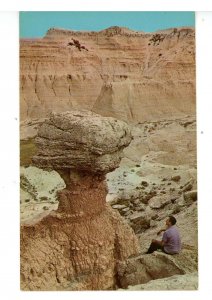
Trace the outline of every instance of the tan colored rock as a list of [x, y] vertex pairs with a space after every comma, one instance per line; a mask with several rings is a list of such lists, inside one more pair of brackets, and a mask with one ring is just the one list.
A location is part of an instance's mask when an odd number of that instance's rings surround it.
[[[195, 111], [195, 43], [194, 30], [190, 28], [179, 28], [151, 34], [130, 31], [119, 27], [115, 27], [101, 32], [77, 32], [55, 29], [49, 31], [44, 39], [21, 40], [20, 56], [21, 118], [21, 139], [37, 136], [37, 128], [40, 122], [39, 118], [48, 116], [49, 112], [63, 112], [83, 108], [95, 111], [105, 116], [113, 116], [128, 121], [139, 122], [133, 129], [133, 140], [128, 148], [124, 150], [125, 160], [121, 163], [122, 167], [107, 175], [110, 197], [121, 200], [116, 204], [127, 205], [127, 220], [140, 209], [138, 205], [132, 205], [134, 200], [143, 201], [142, 208], [155, 223], [153, 228], [150, 220], [150, 227], [140, 234], [140, 247], [145, 251], [152, 238], [156, 238], [156, 233], [166, 217], [180, 204], [180, 212], [176, 210], [178, 225], [184, 242], [197, 248], [197, 226], [196, 203], [188, 196], [187, 207], [183, 198], [184, 194], [196, 189], [196, 134]], [[104, 204], [105, 192], [103, 171], [108, 161], [98, 164], [96, 158], [103, 155], [97, 152], [88, 155], [95, 158], [95, 172], [90, 176], [91, 164], [88, 160], [87, 169], [82, 172], [82, 166], [85, 166], [86, 158], [81, 151], [78, 158], [83, 157], [81, 165], [69, 159], [69, 166], [79, 170], [59, 169], [60, 174], [66, 182], [67, 189], [58, 195], [59, 205], [57, 213], [52, 213], [41, 222], [34, 219], [24, 224], [21, 231], [24, 235], [21, 240], [22, 254], [22, 289], [66, 289], [74, 290], [99, 288], [108, 289], [115, 285], [116, 279], [110, 279], [118, 275], [115, 271], [118, 259], [113, 262], [106, 249], [103, 254], [110, 262], [111, 269], [102, 258], [102, 249], [95, 247], [103, 245], [100, 237], [113, 236], [104, 246], [120, 258], [119, 250], [130, 255], [136, 252], [136, 243], [133, 237], [127, 250], [128, 240], [124, 238], [132, 233], [127, 226], [124, 230], [119, 214], [114, 213]], [[72, 267], [77, 264], [74, 258], [71, 263], [68, 254], [71, 248], [69, 237], [76, 232], [76, 241], [79, 237], [88, 242], [89, 246], [74, 245], [72, 250], [86, 258], [85, 266], [73, 271]], [[161, 191], [166, 192], [168, 199], [177, 198], [176, 203], [167, 204], [162, 208], [150, 209], [149, 204], [162, 205], [166, 202], [155, 203], [151, 190], [154, 186], [159, 196]], [[139, 266], [143, 271], [130, 274], [132, 283], [149, 279], [142, 262]], [[164, 272], [166, 277], [179, 272], [174, 264], [170, 264]], [[150, 185], [143, 190], [136, 189], [143, 179]], [[79, 41], [81, 49], [68, 44], [73, 38]], [[100, 257], [99, 261], [83, 255], [94, 252], [96, 257]], [[180, 182], [168, 181], [175, 175], [181, 175]], [[95, 233], [95, 238], [87, 240], [87, 227], [89, 232]], [[157, 259], [157, 273], [160, 278], [159, 266], [166, 266]], [[120, 156], [117, 152], [117, 164], [111, 159], [111, 169], [117, 165]], [[43, 159], [50, 168], [53, 161], [49, 163], [50, 155]], [[52, 143], [51, 154], [56, 152], [57, 148], [56, 144]], [[63, 160], [57, 167], [65, 167], [67, 163]], [[92, 265], [95, 275], [91, 275], [88, 270]], [[62, 147], [67, 159], [69, 150]], [[47, 126], [44, 134], [52, 132]], [[35, 232], [35, 241], [29, 232]], [[139, 233], [141, 225], [135, 223]], [[123, 180], [122, 172], [127, 171]], [[120, 213], [124, 215], [124, 209], [120, 209]], [[163, 178], [169, 179], [162, 183]], [[138, 163], [141, 168], [135, 168]], [[56, 238], [52, 236], [57, 231]], [[47, 255], [41, 254], [47, 250]], [[67, 259], [64, 263], [64, 254]], [[89, 145], [94, 145], [92, 140]], [[46, 210], [45, 215], [50, 213]]]
[[181, 291], [196, 290], [198, 289], [198, 272], [193, 272], [195, 273], [191, 273], [183, 275], [175, 275], [168, 278], [152, 280], [145, 284], [137, 285], [128, 287], [128, 290], [150, 290], [154, 291], [181, 290]]
[[192, 204], [193, 202], [197, 201], [197, 190], [193, 190], [191, 191], [185, 192], [183, 196], [185, 205], [187, 205], [187, 206]]
[[157, 251], [152, 254], [146, 255], [141, 255], [134, 258], [130, 258], [124, 262], [120, 262], [118, 268], [119, 280], [121, 288], [126, 288], [130, 285], [134, 285], [146, 283], [153, 279], [166, 278], [177, 274], [181, 275], [189, 273], [197, 272], [197, 252], [192, 249], [183, 249], [181, 253], [176, 255], [168, 255], [164, 253]]
[[137, 233], [141, 232], [150, 227], [150, 217], [144, 212], [137, 212], [130, 216], [129, 215], [130, 224], [134, 231]]
[[171, 180], [176, 182], [180, 181], [181, 177], [178, 175], [176, 175], [172, 177]]
[[36, 140], [39, 150], [38, 154], [34, 158], [33, 160], [36, 165], [43, 168], [64, 169], [75, 169], [95, 172], [106, 173], [118, 167], [122, 154], [122, 149], [130, 143], [131, 139], [131, 135], [127, 124], [110, 117], [102, 117], [94, 113], [87, 111], [71, 111], [63, 113], [52, 113], [49, 119], [42, 124], [39, 130], [38, 136]]
[[[109, 208], [101, 206], [98, 210], [86, 215], [83, 210], [76, 213], [68, 214], [65, 212], [52, 213], [40, 222], [34, 225], [28, 225], [22, 226], [21, 233], [21, 288], [24, 290], [57, 290], [61, 289], [80, 290], [99, 290], [110, 289], [115, 287], [116, 265], [119, 260], [124, 260], [131, 255], [138, 251], [138, 245], [130, 227], [121, 219], [120, 215]], [[90, 210], [94, 207], [90, 205]]]
[[152, 209], [156, 209], [163, 208], [172, 201], [170, 201], [170, 196], [157, 196], [152, 198], [151, 198], [148, 204]]
[[[106, 204], [107, 191], [104, 180], [108, 162], [104, 162], [104, 167], [96, 172], [96, 163], [95, 159], [88, 169], [89, 157], [93, 153], [101, 158], [107, 150], [104, 134], [108, 135], [112, 139], [116, 134], [116, 140], [111, 147], [108, 141], [108, 149], [120, 151], [119, 147], [123, 148], [125, 143], [123, 143], [122, 135], [127, 125], [121, 122], [113, 126], [112, 133], [106, 128], [111, 128], [111, 120], [88, 113], [75, 112], [66, 114], [55, 114], [40, 130], [42, 138], [39, 144], [40, 148], [39, 156], [35, 157], [34, 162], [45, 167], [50, 153], [53, 158], [47, 166], [53, 168], [57, 167], [66, 184], [66, 188], [58, 192], [59, 209], [51, 212], [40, 221], [29, 221], [21, 226], [21, 289], [26, 290], [105, 290], [114, 288], [116, 284], [117, 265], [119, 261], [124, 261], [132, 255], [138, 254], [139, 250], [138, 241], [133, 231], [116, 211]], [[72, 156], [73, 165], [70, 165], [69, 156], [65, 153], [64, 160], [57, 162], [57, 156], [63, 155], [66, 148], [69, 152], [78, 150], [82, 151], [83, 161], [86, 166], [86, 171], [78, 161], [79, 157]], [[79, 135], [83, 132], [84, 148], [78, 144]], [[83, 127], [83, 119], [90, 125]], [[47, 127], [50, 123], [53, 132]], [[113, 168], [118, 164], [115, 160]], [[67, 158], [67, 165], [63, 164]], [[55, 129], [59, 126], [59, 132]], [[58, 146], [54, 143], [59, 141]], [[84, 152], [88, 153], [87, 157]]]
[[[156, 33], [135, 32], [125, 28], [114, 27], [98, 32], [77, 32], [69, 30], [55, 29], [50, 29], [43, 39], [20, 40], [20, 96], [21, 120], [46, 117], [50, 111], [63, 112], [73, 108], [78, 109], [88, 109], [105, 116], [112, 116], [119, 119], [138, 122], [157, 120], [177, 116], [184, 116], [194, 111], [195, 107], [195, 36], [193, 28], [176, 28]], [[80, 49], [74, 45], [68, 45], [74, 39], [87, 49]]]

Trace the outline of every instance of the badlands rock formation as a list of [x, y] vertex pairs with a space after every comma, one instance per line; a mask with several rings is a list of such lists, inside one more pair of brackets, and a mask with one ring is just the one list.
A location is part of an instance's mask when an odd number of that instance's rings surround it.
[[131, 141], [131, 135], [127, 124], [109, 117], [110, 118], [101, 118], [100, 116], [88, 111], [76, 111], [72, 112], [66, 112], [62, 114], [58, 113], [53, 113], [47, 121], [43, 123], [39, 130], [39, 134], [36, 139], [39, 149], [39, 154], [33, 158], [36, 165], [41, 167], [66, 170], [75, 169], [96, 173], [103, 173], [105, 174], [117, 168], [122, 157], [122, 151]]
[[50, 119], [41, 126], [37, 140], [39, 153], [34, 158], [34, 163], [40, 167], [57, 169], [66, 183], [66, 188], [58, 192], [59, 205], [57, 210], [52, 212], [41, 220], [22, 225], [21, 230], [21, 288], [26, 290], [100, 290], [115, 288], [118, 263], [139, 252], [138, 240], [132, 230], [116, 211], [106, 204], [107, 191], [104, 180], [105, 174], [118, 166], [122, 149], [130, 143], [131, 136], [126, 124], [111, 118], [104, 118], [90, 112], [72, 112], [52, 114]]
[[195, 106], [195, 37], [193, 28], [175, 28], [153, 33], [136, 32], [125, 28], [113, 27], [99, 32], [78, 32], [51, 28], [43, 39], [25, 39], [20, 41], [20, 92], [21, 120], [23, 121], [45, 117], [52, 111], [63, 112], [75, 108], [84, 108], [98, 113], [105, 116], [113, 116], [119, 119], [136, 122], [150, 121], [173, 117], [183, 117], [194, 112]]
[[123, 151], [125, 156], [122, 160], [119, 168], [107, 175], [109, 190], [108, 200], [115, 209], [119, 210], [120, 214], [126, 218], [136, 233], [141, 233], [163, 219], [170, 214], [176, 214], [184, 210], [197, 200], [197, 181], [196, 158], [196, 122], [194, 117], [187, 117], [182, 119], [169, 120], [157, 122], [138, 124], [132, 128], [133, 139], [129, 146]]
[[[175, 28], [154, 33], [135, 32], [125, 28], [114, 27], [98, 32], [77, 32], [59, 29], [50, 29], [43, 39], [20, 40], [21, 138], [34, 156], [34, 164], [46, 171], [30, 166], [29, 158], [21, 170], [21, 202], [22, 236], [21, 240], [22, 266], [22, 289], [61, 289], [66, 290], [125, 288], [133, 285], [133, 289], [177, 289], [175, 282], [183, 289], [196, 289], [198, 247], [197, 238], [197, 185], [196, 150], [195, 73], [195, 43], [194, 28]], [[181, 255], [169, 256], [159, 252], [149, 255], [143, 255], [152, 239], [159, 238], [156, 234], [170, 214], [175, 215], [182, 239], [183, 247]], [[81, 111], [79, 116], [69, 112], [72, 108], [93, 111], [103, 116], [116, 117], [117, 122], [110, 118], [105, 122], [94, 114]], [[129, 227], [133, 229], [139, 242], [139, 255], [137, 242]], [[34, 146], [35, 136], [39, 147], [37, 154]], [[123, 123], [117, 120], [127, 120], [128, 127]], [[37, 137], [37, 129], [44, 122], [42, 126]], [[123, 149], [123, 158], [119, 164]], [[61, 191], [65, 184], [67, 189]], [[49, 169], [57, 171], [53, 173]], [[128, 126], [131, 130], [130, 136]]]
[[[195, 117], [187, 116], [186, 118], [153, 122], [147, 122], [131, 126], [132, 140], [128, 147], [124, 148], [124, 157], [117, 169], [106, 175], [108, 189], [107, 200], [112, 207], [122, 215], [135, 232], [139, 240], [141, 254], [148, 248], [151, 239], [158, 238], [156, 234], [158, 230], [164, 226], [167, 215], [174, 214], [182, 237], [183, 249], [181, 254], [174, 257], [157, 253], [147, 256], [142, 254], [128, 259], [123, 263], [117, 263], [116, 283], [118, 287], [126, 288], [130, 285], [144, 284], [153, 279], [164, 278], [157, 286], [158, 290], [176, 287], [165, 279], [176, 274], [180, 276], [187, 274], [186, 280], [178, 278], [178, 282], [183, 289], [189, 289], [196, 286], [193, 281], [192, 273], [197, 271], [198, 244], [197, 237], [197, 181], [196, 158], [196, 145], [195, 141], [196, 131]], [[37, 171], [29, 167], [23, 170], [22, 187], [29, 192], [27, 196], [27, 204], [22, 198], [22, 220], [26, 223], [41, 219], [58, 206], [58, 201], [52, 201], [55, 191], [61, 188], [62, 182], [49, 174], [49, 180], [54, 181], [53, 194], [48, 193], [49, 185], [45, 184], [44, 175], [42, 170]], [[35, 180], [43, 182], [45, 186], [37, 185]], [[57, 149], [59, 142], [51, 148]], [[55, 122], [51, 121], [46, 121], [50, 125]], [[63, 148], [63, 153], [66, 153], [66, 148]], [[152, 283], [149, 288], [156, 286]], [[52, 134], [50, 141], [54, 141]], [[43, 195], [50, 199], [43, 199]], [[48, 129], [40, 132], [49, 132]], [[34, 196], [29, 202], [30, 196]], [[188, 282], [191, 277], [192, 282]]]

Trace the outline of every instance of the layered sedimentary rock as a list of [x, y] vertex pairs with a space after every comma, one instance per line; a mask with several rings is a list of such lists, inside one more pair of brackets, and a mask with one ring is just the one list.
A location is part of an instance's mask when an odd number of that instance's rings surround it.
[[[119, 261], [124, 261], [132, 255], [138, 254], [139, 248], [137, 239], [132, 230], [116, 211], [107, 205], [105, 200], [107, 192], [104, 180], [107, 172], [117, 167], [123, 147], [129, 144], [131, 138], [130, 133], [125, 123], [114, 119], [101, 117], [89, 112], [75, 111], [66, 113], [54, 114], [40, 128], [37, 139], [38, 147], [38, 153], [33, 162], [40, 167], [56, 169], [60, 173], [66, 184], [66, 188], [58, 193], [59, 206], [57, 210], [52, 212], [40, 221], [21, 225], [21, 287], [25, 290], [94, 290], [113, 289], [117, 283], [117, 268]], [[81, 153], [76, 153], [77, 149]]]
[[43, 123], [39, 130], [39, 134], [36, 140], [39, 147], [39, 154], [33, 159], [37, 166], [44, 167], [51, 167], [54, 169], [75, 169], [97, 173], [106, 173], [118, 167], [122, 155], [122, 151], [131, 141], [131, 136], [130, 131], [126, 123], [110, 118], [102, 118], [98, 115], [88, 111], [69, 111], [62, 114], [58, 113], [53, 113], [47, 121]]
[[21, 120], [45, 117], [53, 110], [57, 112], [67, 111], [71, 108], [83, 108], [91, 110], [105, 116], [114, 116], [119, 119], [131, 121], [141, 121], [158, 120], [162, 118], [181, 116], [194, 113], [195, 109], [195, 37], [193, 28], [175, 28], [153, 33], [136, 32], [125, 28], [112, 27], [98, 32], [78, 32], [53, 28], [48, 31], [45, 37], [41, 39], [21, 40], [20, 45], [20, 82]]

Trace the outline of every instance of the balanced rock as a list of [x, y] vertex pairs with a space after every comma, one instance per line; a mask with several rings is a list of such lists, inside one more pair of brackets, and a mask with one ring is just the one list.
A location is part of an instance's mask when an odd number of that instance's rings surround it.
[[119, 163], [122, 156], [122, 149], [131, 143], [131, 135], [128, 127], [126, 123], [115, 119], [111, 117], [103, 117], [89, 111], [76, 111], [78, 110], [61, 113], [52, 113], [49, 119], [45, 121], [39, 129], [38, 136], [36, 140], [39, 151], [37, 156], [35, 156], [33, 160], [36, 165], [42, 168], [63, 169], [75, 169], [97, 173], [106, 173], [113, 170], [119, 166]]
[[137, 255], [139, 251], [139, 243], [133, 231], [119, 213], [106, 204], [107, 191], [105, 181], [105, 173], [109, 170], [116, 168], [120, 162], [121, 151], [131, 140], [130, 132], [126, 124], [111, 118], [105, 118], [89, 112], [74, 111], [60, 114], [52, 114], [49, 120], [41, 126], [38, 136], [38, 154], [34, 159], [34, 163], [40, 167], [58, 170], [66, 184], [66, 188], [58, 192], [58, 209], [50, 213], [40, 221], [34, 224], [23, 224], [21, 228], [21, 288], [25, 290], [102, 290], [113, 289], [117, 283], [117, 264], [133, 255]]

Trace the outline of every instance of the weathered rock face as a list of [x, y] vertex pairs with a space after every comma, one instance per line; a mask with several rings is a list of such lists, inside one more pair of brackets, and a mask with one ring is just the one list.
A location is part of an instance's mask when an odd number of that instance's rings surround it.
[[128, 290], [150, 290], [154, 291], [159, 290], [179, 290], [183, 291], [192, 290], [197, 290], [198, 288], [198, 276], [197, 272], [187, 274], [183, 275], [175, 275], [168, 278], [152, 280], [145, 284], [142, 284], [128, 287]]
[[134, 285], [147, 283], [151, 280], [161, 278], [166, 278], [172, 276], [176, 274], [180, 275], [197, 272], [197, 252], [193, 249], [183, 249], [181, 253], [176, 255], [168, 255], [157, 251], [150, 255], [141, 255], [134, 258], [130, 258], [124, 262], [120, 262], [118, 266], [118, 272], [119, 284], [122, 288], [126, 288], [130, 285]]
[[175, 28], [150, 34], [148, 33], [131, 31], [125, 28], [113, 27], [99, 32], [78, 32], [56, 29], [50, 29], [43, 39], [21, 40], [20, 47], [20, 78], [21, 120], [46, 117], [49, 112], [54, 111], [58, 112], [67, 111], [71, 108], [89, 109], [106, 116], [113, 116], [119, 119], [131, 121], [151, 121], [172, 116], [183, 116], [194, 112], [195, 106], [195, 43], [194, 28]]
[[[194, 117], [189, 116], [184, 119], [138, 124], [131, 130], [133, 136], [133, 140], [128, 147], [124, 149], [125, 156], [121, 162], [119, 168], [107, 175], [107, 181], [109, 193], [107, 198], [113, 207], [119, 211], [121, 215], [125, 217], [137, 234], [141, 233], [156, 225], [158, 221], [163, 220], [166, 216], [188, 210], [188, 207], [197, 201], [197, 180], [196, 157], [196, 123]], [[190, 222], [193, 229], [197, 235], [197, 230]], [[149, 238], [147, 234], [144, 240]]]
[[[105, 155], [105, 138], [103, 134], [107, 134], [107, 128], [113, 123], [111, 118], [105, 118], [88, 113], [76, 112], [52, 115], [50, 120], [41, 127], [39, 135], [40, 154], [33, 159], [40, 167], [57, 168], [66, 183], [66, 188], [58, 193], [59, 205], [57, 211], [52, 212], [40, 221], [33, 224], [23, 224], [21, 228], [21, 285], [24, 290], [96, 290], [112, 289], [116, 285], [117, 265], [120, 261], [125, 261], [130, 255], [136, 255], [139, 251], [138, 241], [132, 230], [122, 218], [105, 201], [107, 192], [104, 181], [104, 174], [109, 170], [105, 160], [102, 168], [97, 167], [99, 158]], [[125, 143], [121, 137], [126, 128], [125, 123], [119, 122], [117, 126], [112, 129], [112, 135], [108, 129], [108, 136], [116, 135], [116, 142], [113, 146], [113, 151], [120, 151], [129, 141], [130, 134], [125, 132]], [[78, 148], [79, 137], [82, 131], [84, 140], [82, 153], [84, 169], [78, 156], [73, 155]], [[117, 165], [117, 160], [108, 159], [108, 165], [114, 169]], [[90, 165], [89, 157], [93, 152], [96, 156]], [[63, 160], [57, 159], [66, 150], [66, 155]], [[100, 137], [91, 143], [92, 134]], [[89, 117], [89, 126], [83, 126], [84, 122]], [[103, 127], [101, 135], [101, 124], [107, 124]], [[67, 157], [67, 166], [63, 164]], [[45, 162], [52, 156], [48, 164]], [[112, 147], [108, 143], [108, 150]], [[46, 134], [51, 129], [52, 133]], [[71, 161], [67, 154], [70, 153]], [[92, 116], [94, 117], [92, 127]], [[111, 165], [111, 161], [116, 162]], [[65, 150], [62, 145], [66, 146]]]
[[131, 139], [131, 135], [128, 127], [126, 123], [117, 120], [113, 118], [103, 118], [98, 115], [88, 111], [71, 111], [63, 113], [55, 113], [51, 114], [50, 119], [43, 123], [40, 128], [38, 136], [36, 140], [39, 148], [38, 155], [34, 158], [34, 162], [41, 167], [51, 167], [54, 169], [76, 169], [84, 171], [106, 173], [118, 167], [122, 154], [122, 149], [130, 143]]

